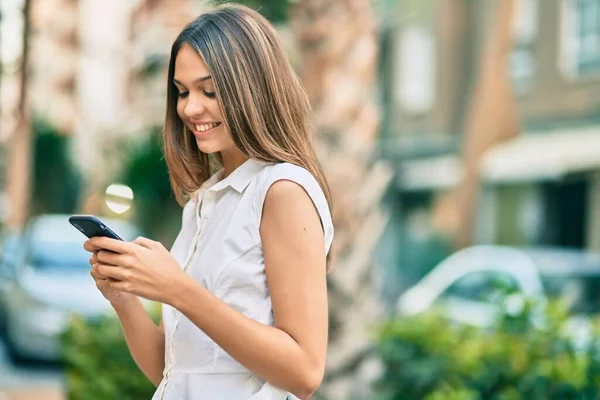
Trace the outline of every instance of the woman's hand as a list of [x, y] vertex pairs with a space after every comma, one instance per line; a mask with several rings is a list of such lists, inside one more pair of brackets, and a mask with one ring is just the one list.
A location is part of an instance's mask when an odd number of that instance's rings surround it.
[[106, 299], [110, 302], [113, 307], [119, 307], [128, 302], [137, 298], [136, 296], [110, 288], [110, 284], [113, 280], [100, 274], [97, 270], [98, 261], [97, 256], [99, 248], [92, 250], [84, 244], [84, 248], [89, 251], [92, 251], [93, 253], [89, 260], [91, 267], [90, 274], [94, 280], [98, 289]]
[[87, 251], [96, 252], [94, 262], [93, 273], [99, 277], [108, 278], [105, 282], [111, 291], [124, 292], [118, 295], [129, 294], [139, 296], [154, 301], [170, 304], [180, 289], [183, 282], [190, 278], [182, 269], [166, 248], [160, 243], [143, 237], [139, 237], [131, 243], [104, 237], [94, 237], [84, 242], [84, 247]]
[[110, 288], [109, 283], [113, 280], [110, 278], [108, 278], [100, 274], [97, 270], [98, 261], [97, 258], [97, 250], [91, 257], [89, 261], [92, 266], [90, 273], [95, 281], [97, 287], [104, 297], [115, 307], [119, 306], [131, 300], [137, 297], [131, 294], [118, 291]]

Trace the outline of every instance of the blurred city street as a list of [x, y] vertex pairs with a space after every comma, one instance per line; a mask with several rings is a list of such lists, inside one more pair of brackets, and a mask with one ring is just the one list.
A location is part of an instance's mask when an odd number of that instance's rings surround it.
[[[335, 231], [328, 284], [330, 324], [326, 373], [316, 400], [511, 399], [545, 400], [600, 399], [600, 34], [600, 0], [236, 0], [262, 13], [274, 26], [312, 104], [316, 152], [332, 193]], [[0, 400], [65, 400], [138, 399], [150, 398], [155, 389], [130, 356], [118, 318], [89, 275], [89, 254], [82, 249], [84, 236], [67, 222], [72, 213], [96, 215], [127, 241], [141, 235], [171, 246], [180, 229], [182, 208], [174, 199], [161, 142], [166, 104], [166, 79], [172, 42], [186, 24], [222, 0], [42, 0], [0, 0]], [[12, 363], [17, 358], [46, 360]], [[160, 311], [149, 312], [158, 324]]]
[[31, 362], [21, 365], [16, 365], [10, 361], [6, 352], [3, 340], [0, 340], [0, 400], [18, 400], [22, 399], [35, 400], [59, 400], [64, 399], [62, 387], [63, 383], [63, 376], [62, 369], [58, 366], [45, 363], [37, 363]]

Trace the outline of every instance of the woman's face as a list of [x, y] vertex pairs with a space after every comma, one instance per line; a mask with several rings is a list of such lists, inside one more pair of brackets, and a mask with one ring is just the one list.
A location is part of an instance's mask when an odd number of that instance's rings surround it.
[[190, 46], [186, 44], [181, 47], [175, 61], [174, 84], [178, 89], [177, 111], [180, 118], [194, 135], [199, 149], [204, 153], [226, 152], [236, 148], [225, 126], [222, 114], [216, 96], [215, 87], [206, 64], [196, 51]]

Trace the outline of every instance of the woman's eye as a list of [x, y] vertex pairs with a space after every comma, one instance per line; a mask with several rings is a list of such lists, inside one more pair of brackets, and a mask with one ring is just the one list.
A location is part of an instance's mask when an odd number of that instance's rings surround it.
[[209, 98], [215, 98], [216, 96], [216, 92], [210, 92], [204, 91], [205, 96]]
[[186, 97], [189, 93], [190, 92], [178, 92], [177, 95], [178, 98], [182, 98]]

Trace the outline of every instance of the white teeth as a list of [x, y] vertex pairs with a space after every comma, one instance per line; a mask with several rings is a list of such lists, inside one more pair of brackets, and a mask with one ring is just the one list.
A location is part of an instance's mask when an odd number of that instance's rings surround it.
[[211, 124], [206, 124], [194, 125], [196, 130], [199, 132], [204, 132], [209, 130], [219, 125], [218, 123], [209, 123]]

